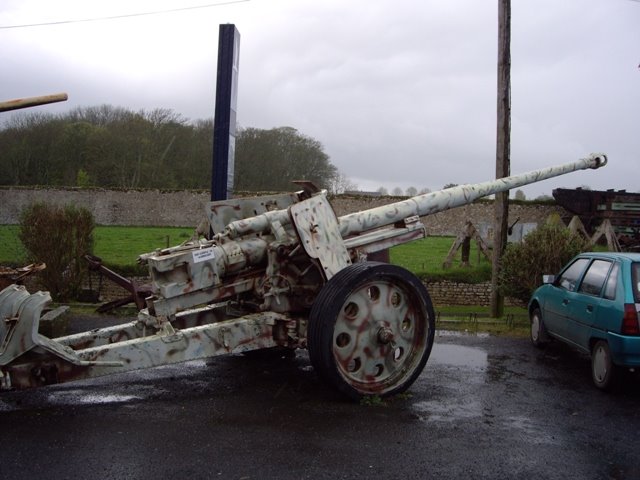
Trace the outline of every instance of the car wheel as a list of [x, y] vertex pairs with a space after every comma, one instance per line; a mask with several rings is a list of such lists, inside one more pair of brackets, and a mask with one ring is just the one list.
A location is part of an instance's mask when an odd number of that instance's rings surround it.
[[599, 340], [593, 345], [591, 357], [592, 373], [593, 381], [596, 387], [605, 391], [609, 391], [614, 388], [618, 375], [618, 368], [613, 364], [609, 347], [607, 341]]
[[535, 308], [530, 315], [531, 330], [530, 328], [530, 338], [533, 345], [539, 348], [543, 346], [548, 342], [548, 338], [542, 317], [541, 312], [539, 308]]

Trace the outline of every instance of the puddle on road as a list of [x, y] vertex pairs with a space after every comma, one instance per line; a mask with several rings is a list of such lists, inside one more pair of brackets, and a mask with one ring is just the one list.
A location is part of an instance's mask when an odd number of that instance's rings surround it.
[[131, 401], [140, 400], [145, 396], [106, 393], [104, 394], [79, 390], [67, 390], [69, 391], [51, 392], [44, 396], [36, 396], [26, 401], [19, 401], [15, 403], [11, 401], [4, 401], [0, 398], [0, 412], [4, 412], [17, 411], [26, 408], [39, 407], [43, 405], [56, 406], [82, 405], [127, 403]]
[[[66, 406], [79, 405], [92, 405], [121, 404], [138, 401], [157, 396], [166, 393], [166, 389], [161, 387], [159, 381], [168, 378], [183, 378], [193, 374], [194, 369], [204, 368], [208, 365], [203, 361], [194, 361], [181, 364], [163, 366], [135, 372], [126, 372], [84, 380], [73, 384], [57, 385], [21, 392], [6, 392], [10, 395], [8, 400], [0, 399], [0, 412], [14, 411], [44, 405]], [[135, 374], [135, 382], [130, 381]]]
[[470, 332], [467, 330], [463, 331], [445, 330], [436, 330], [436, 337], [457, 337], [472, 336], [478, 338], [486, 338], [490, 337], [490, 334], [485, 332]]
[[485, 380], [485, 373], [488, 366], [488, 354], [483, 349], [451, 344], [439, 344], [435, 343], [429, 361], [429, 365], [440, 365], [454, 367], [461, 372], [459, 379], [460, 386], [450, 384], [449, 387], [456, 391], [448, 398], [440, 398], [416, 402], [411, 406], [419, 419], [429, 421], [448, 422], [478, 418], [483, 415], [483, 405], [473, 392], [474, 386], [483, 384]]
[[529, 439], [532, 443], [537, 444], [557, 445], [561, 444], [560, 440], [551, 433], [549, 432], [547, 428], [535, 422], [531, 418], [524, 416], [510, 416], [503, 419], [505, 426], [511, 430], [518, 430]]
[[73, 404], [99, 404], [122, 403], [134, 400], [138, 400], [143, 398], [135, 395], [102, 394], [95, 394], [97, 393], [90, 394], [82, 393], [69, 395], [69, 392], [65, 392], [65, 395], [55, 394], [49, 396], [48, 401], [51, 404], [60, 404], [64, 405]]
[[478, 368], [485, 369], [488, 365], [487, 353], [482, 349], [463, 346], [450, 344], [439, 344], [435, 343], [433, 347], [429, 360], [429, 364], [435, 364], [457, 366], [463, 366], [473, 368]]
[[450, 422], [462, 420], [468, 420], [482, 416], [482, 405], [479, 400], [471, 399], [459, 399], [454, 402], [444, 402], [440, 400], [423, 401], [413, 404], [414, 411], [418, 414], [418, 418], [422, 420], [446, 422]]
[[[176, 365], [169, 365], [136, 372], [136, 383], [132, 384], [128, 373], [114, 376], [100, 377], [95, 379], [83, 381], [81, 388], [62, 387], [58, 390], [54, 385], [54, 390], [46, 392], [44, 397], [34, 397], [36, 403], [59, 405], [115, 404], [139, 401], [157, 395], [164, 391], [156, 382], [167, 377], [181, 378], [193, 375], [193, 371], [209, 367], [204, 359]], [[484, 372], [488, 365], [487, 354], [483, 349], [451, 344], [441, 344], [435, 343], [432, 350], [429, 361], [429, 365], [442, 365], [455, 367], [466, 373], [463, 378], [467, 386], [484, 381]], [[413, 406], [420, 414], [429, 413], [429, 417], [433, 419], [455, 416], [466, 418], [476, 415], [480, 407], [468, 402], [461, 404], [457, 401], [444, 407], [442, 400], [431, 402], [420, 402]], [[0, 411], [10, 411], [23, 408], [10, 401], [4, 402], [0, 397]], [[201, 390], [204, 386], [198, 386], [199, 379], [194, 379], [192, 386], [196, 385]], [[313, 368], [306, 364], [301, 370], [307, 372]], [[124, 388], [129, 391], [120, 393]]]

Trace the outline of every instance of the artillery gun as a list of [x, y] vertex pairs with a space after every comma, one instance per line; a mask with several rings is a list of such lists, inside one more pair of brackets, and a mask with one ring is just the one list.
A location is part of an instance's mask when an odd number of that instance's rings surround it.
[[54, 319], [61, 309], [42, 313], [51, 300], [47, 292], [28, 293], [23, 286], [11, 285], [0, 293], [0, 387], [21, 389], [226, 354], [273, 348], [308, 349], [311, 362], [321, 378], [351, 398], [392, 395], [406, 390], [422, 372], [432, 349], [435, 328], [433, 306], [425, 286], [417, 277], [399, 266], [366, 260], [371, 253], [427, 236], [420, 217], [467, 204], [482, 197], [582, 169], [596, 169], [608, 163], [605, 155], [594, 155], [576, 162], [478, 184], [455, 187], [337, 218], [324, 192], [305, 182], [297, 193], [212, 202], [207, 205], [208, 234], [177, 246], [141, 255], [139, 259], [148, 266], [153, 292], [134, 322], [51, 339], [38, 332], [40, 318]]

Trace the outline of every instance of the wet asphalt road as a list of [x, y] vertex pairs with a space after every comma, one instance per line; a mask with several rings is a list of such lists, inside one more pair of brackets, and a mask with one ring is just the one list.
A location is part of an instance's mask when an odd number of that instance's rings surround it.
[[535, 350], [526, 339], [438, 333], [428, 366], [408, 394], [377, 405], [352, 404], [326, 388], [316, 377], [304, 351], [292, 359], [232, 356], [22, 392], [0, 393], [0, 479], [50, 478], [179, 479], [434, 478], [484, 478], [605, 479], [640, 478], [639, 426], [640, 380], [636, 378], [614, 395], [600, 393], [591, 386], [588, 359], [557, 343], [542, 351]]

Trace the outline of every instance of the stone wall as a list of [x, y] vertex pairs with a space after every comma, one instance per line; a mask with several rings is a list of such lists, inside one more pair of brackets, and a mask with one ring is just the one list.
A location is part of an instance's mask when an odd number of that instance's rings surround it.
[[[119, 190], [66, 188], [44, 188], [38, 189], [18, 187], [2, 187], [0, 191], [0, 224], [18, 224], [20, 213], [26, 206], [36, 201], [59, 205], [72, 204], [85, 207], [91, 211], [98, 225], [178, 226], [183, 227], [196, 227], [205, 216], [205, 206], [209, 200], [209, 193], [202, 191]], [[483, 223], [493, 223], [493, 203], [489, 201], [479, 201], [472, 204], [438, 213], [422, 218], [429, 235], [458, 235], [467, 220], [478, 226]], [[551, 214], [555, 212], [566, 218], [567, 213], [559, 206], [543, 204], [511, 204], [509, 210], [509, 223], [512, 224], [518, 217], [521, 223], [541, 223]], [[341, 195], [331, 198], [332, 204], [338, 216], [380, 206], [404, 199], [403, 198], [383, 197], [350, 196]]]
[[[427, 283], [426, 286], [435, 307], [455, 305], [484, 306], [489, 306], [491, 303], [491, 283], [487, 282], [472, 284], [458, 283], [446, 281]], [[505, 305], [512, 305], [523, 306], [518, 300], [506, 298]]]
[[86, 208], [93, 213], [97, 225], [174, 226], [185, 227], [197, 226], [204, 216], [204, 206], [209, 199], [208, 193], [200, 191], [121, 190], [66, 188], [44, 188], [34, 189], [19, 187], [5, 187], [0, 189], [0, 224], [18, 224], [20, 212], [31, 203], [40, 202], [56, 205], [72, 204]]

